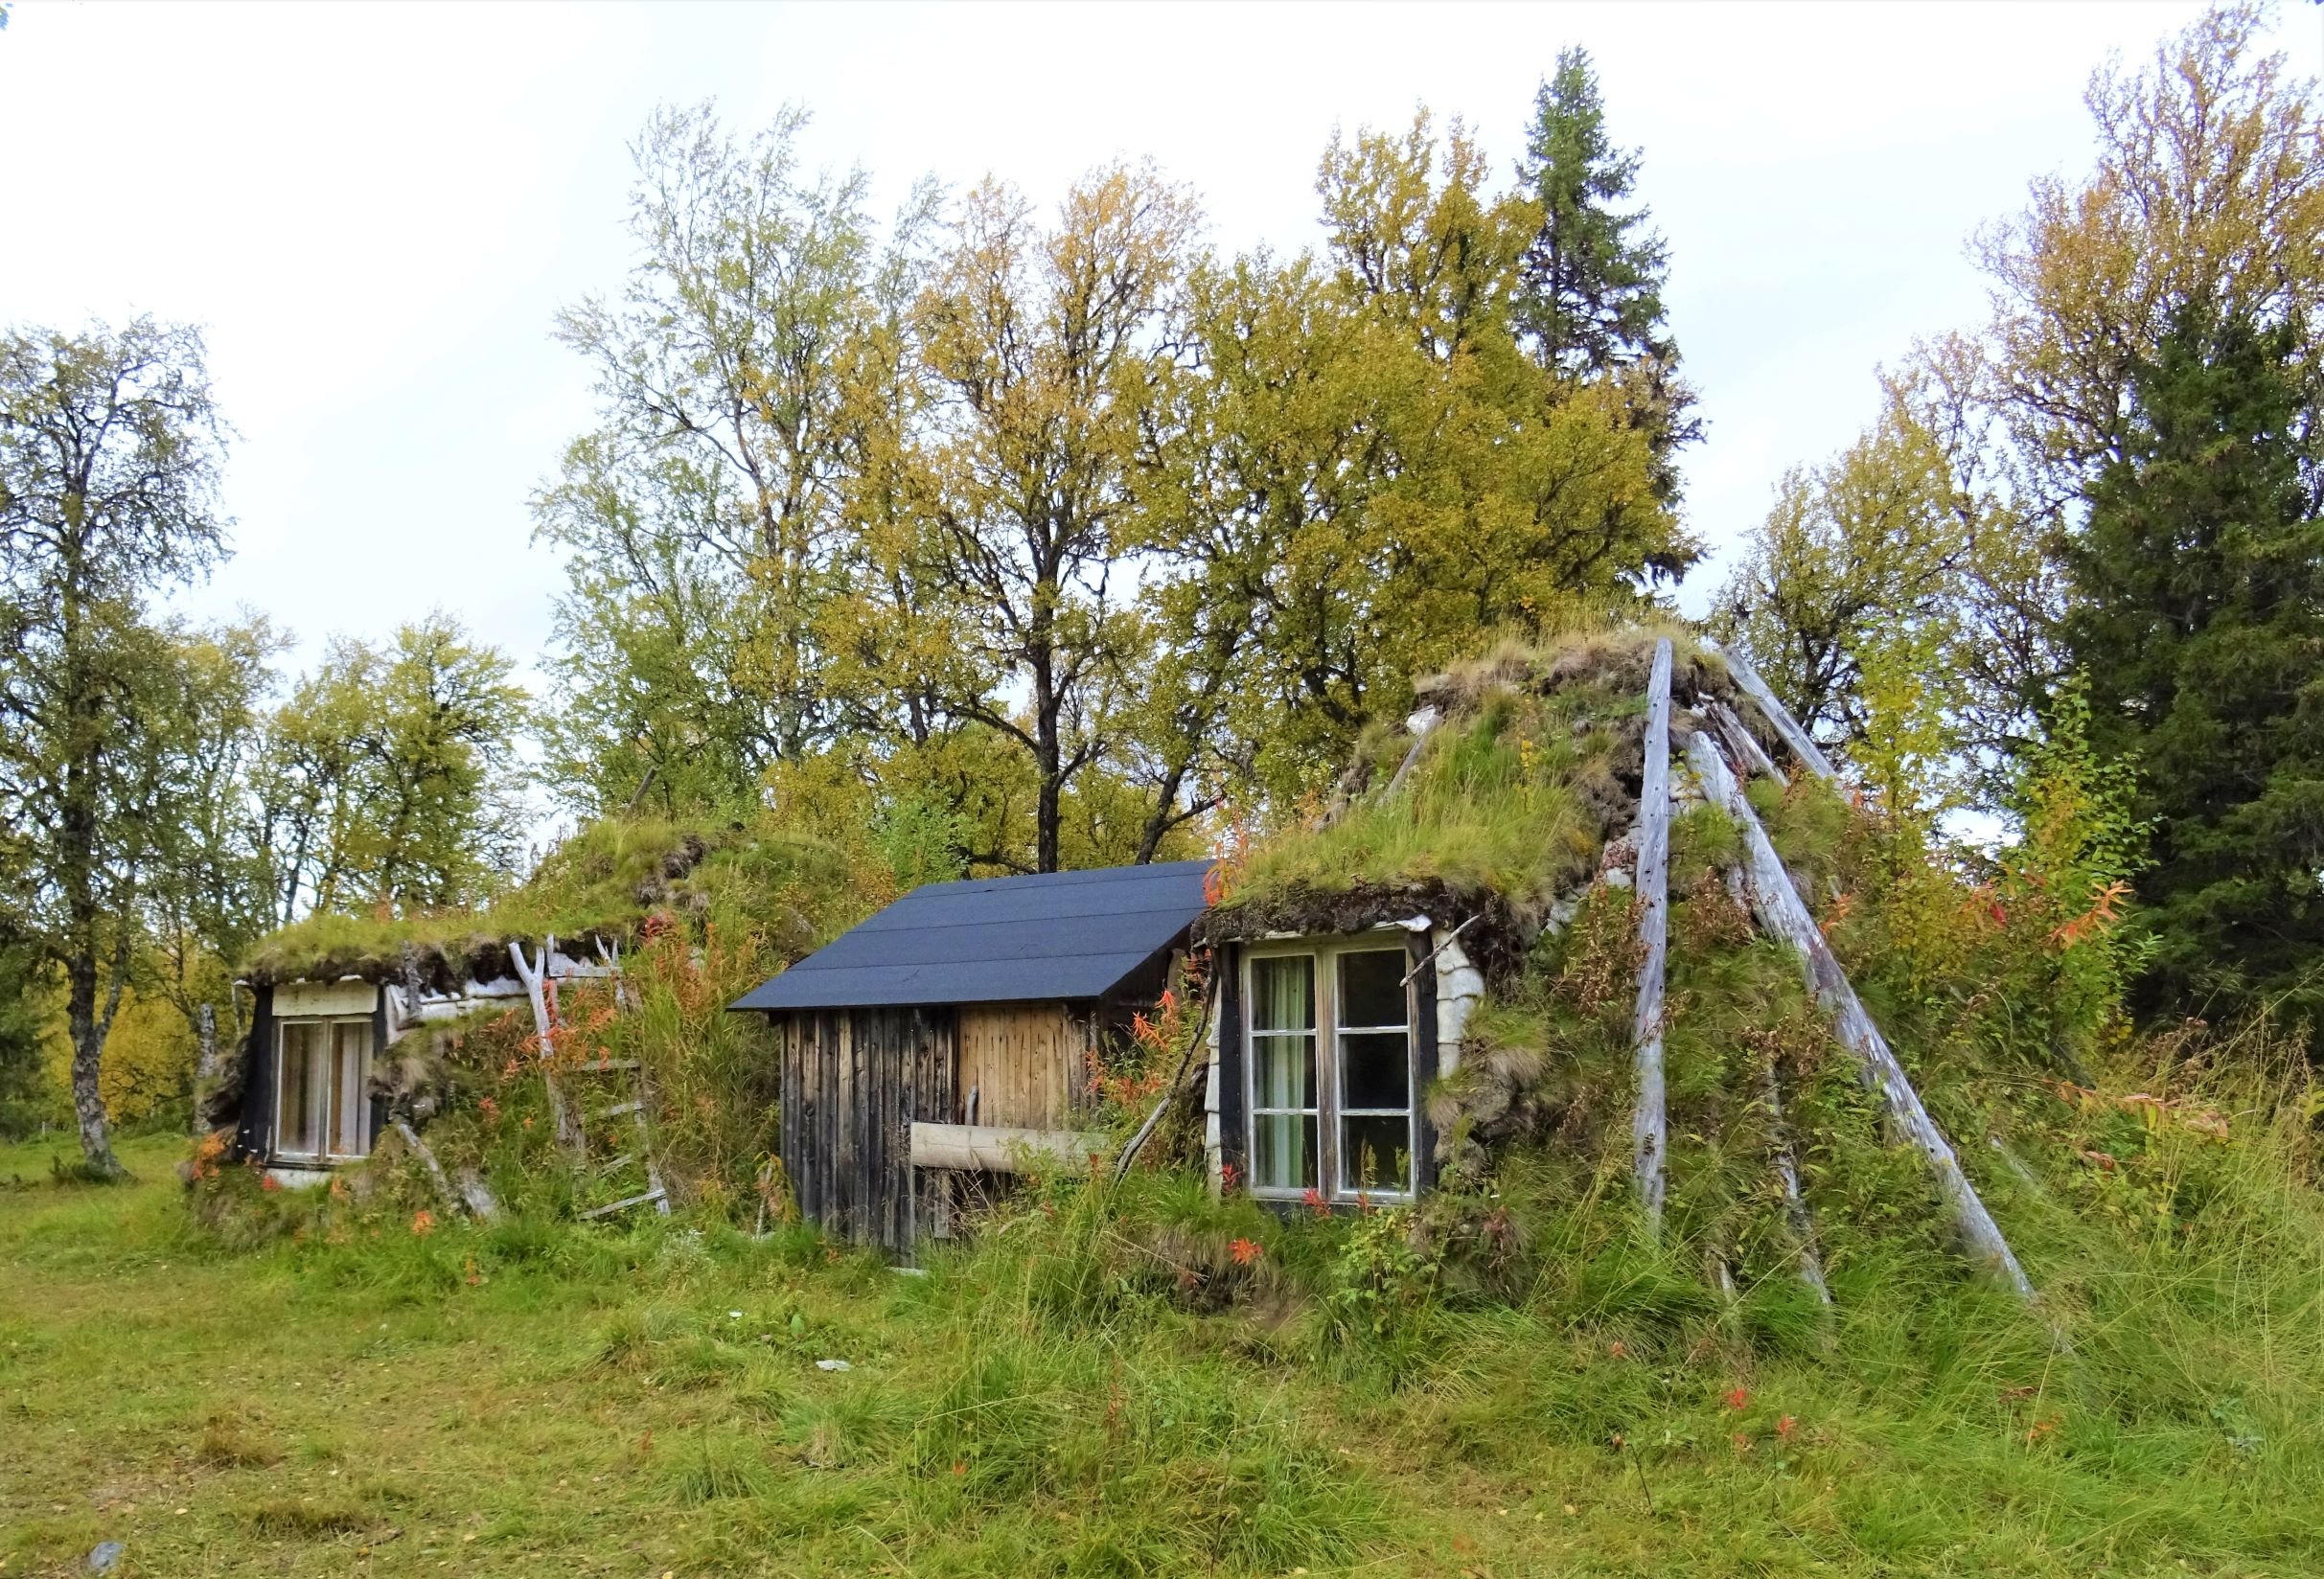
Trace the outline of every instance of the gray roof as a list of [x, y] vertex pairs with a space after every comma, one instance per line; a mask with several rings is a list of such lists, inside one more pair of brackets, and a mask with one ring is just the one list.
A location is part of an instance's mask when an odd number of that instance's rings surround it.
[[735, 1010], [772, 1011], [887, 1005], [921, 1005], [1035, 1000], [1098, 999], [1175, 943], [1206, 907], [1205, 881], [1210, 862], [1200, 860], [930, 884], [920, 887], [733, 1003]]

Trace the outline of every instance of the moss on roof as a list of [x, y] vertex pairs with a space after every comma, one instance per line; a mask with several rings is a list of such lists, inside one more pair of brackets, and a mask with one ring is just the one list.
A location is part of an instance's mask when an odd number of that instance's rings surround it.
[[1730, 697], [1734, 686], [1722, 661], [1681, 629], [1642, 627], [1585, 632], [1539, 646], [1509, 645], [1415, 687], [1421, 701], [1440, 713], [1404, 783], [1384, 791], [1415, 738], [1404, 730], [1368, 741], [1340, 785], [1341, 805], [1318, 824], [1294, 826], [1261, 842], [1234, 878], [1206, 931], [1214, 936], [1310, 927], [1332, 930], [1405, 915], [1495, 906], [1526, 929], [1596, 871], [1606, 842], [1622, 835], [1634, 817], [1643, 763], [1644, 721], [1654, 642], [1668, 634], [1674, 642], [1674, 692]]
[[494, 980], [513, 973], [507, 947], [512, 940], [566, 939], [628, 943], [656, 911], [685, 913], [709, 909], [713, 894], [756, 904], [762, 914], [810, 932], [817, 925], [796, 914], [802, 899], [841, 896], [851, 888], [852, 870], [842, 853], [823, 841], [766, 826], [712, 825], [651, 819], [608, 819], [588, 826], [557, 847], [527, 881], [480, 909], [374, 917], [315, 913], [263, 939], [242, 963], [242, 974], [255, 986], [302, 979], [399, 979], [409, 967], [429, 986], [444, 990], [462, 980]]

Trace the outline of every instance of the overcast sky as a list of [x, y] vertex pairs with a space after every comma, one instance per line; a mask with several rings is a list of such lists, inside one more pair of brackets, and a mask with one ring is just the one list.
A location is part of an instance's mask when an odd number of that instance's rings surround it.
[[[531, 538], [527, 497], [591, 413], [584, 366], [547, 334], [556, 307], [622, 281], [629, 141], [656, 103], [710, 99], [745, 128], [794, 100], [812, 109], [811, 159], [868, 169], [882, 213], [923, 172], [958, 186], [995, 171], [1047, 203], [1093, 163], [1146, 154], [1202, 194], [1217, 247], [1312, 242], [1316, 158], [1335, 126], [1404, 126], [1417, 102], [1468, 119], [1505, 168], [1515, 158], [1534, 86], [1566, 43], [1593, 52], [1616, 139], [1644, 149], [1642, 193], [1671, 247], [1671, 321], [1709, 429], [1686, 462], [1691, 522], [1717, 549], [1762, 515], [1778, 473], [1842, 445], [1873, 411], [1875, 364], [1981, 312], [1982, 286], [1964, 250], [1976, 225], [2014, 209], [2035, 173], [2087, 168], [2083, 83], [2111, 50], [2140, 57], [2195, 13], [2192, 5], [1165, 6], [156, 6], [21, 0], [0, 40], [0, 323], [65, 326], [147, 312], [203, 326], [221, 404], [240, 432], [225, 483], [236, 558], [187, 603], [202, 614], [262, 608], [315, 648], [333, 630], [374, 636], [440, 606], [529, 665], [546, 641], [559, 567]], [[2319, 12], [2288, 11], [2284, 43], [2301, 71], [2318, 68]], [[1691, 578], [1686, 603], [1699, 608], [1720, 574], [1715, 562]]]

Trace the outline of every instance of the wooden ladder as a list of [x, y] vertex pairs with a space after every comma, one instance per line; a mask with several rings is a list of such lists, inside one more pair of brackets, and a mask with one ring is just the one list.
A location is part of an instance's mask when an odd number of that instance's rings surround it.
[[[617, 1198], [578, 1212], [581, 1221], [601, 1219], [650, 1204], [665, 1217], [670, 1211], [667, 1190], [654, 1158], [649, 1116], [654, 1105], [650, 1075], [636, 1060], [602, 1060], [572, 1066], [563, 1072], [573, 1082], [577, 1125], [581, 1131], [585, 1179], [592, 1193], [611, 1185]], [[610, 1156], [591, 1156], [590, 1122], [630, 1118], [629, 1136], [609, 1139]], [[616, 1097], [607, 1106], [590, 1109], [591, 1098]], [[627, 1081], [598, 1078], [627, 1076]]]
[[[537, 960], [528, 959], [521, 943], [512, 942], [508, 948], [518, 977], [527, 990], [535, 1018], [544, 1080], [559, 1136], [575, 1157], [587, 1188], [619, 1180], [617, 1199], [579, 1211], [580, 1221], [601, 1219], [651, 1203], [664, 1217], [670, 1212], [667, 1189], [654, 1158], [650, 1120], [655, 1099], [648, 1071], [635, 1060], [595, 1060], [561, 1069], [555, 1063], [553, 998], [555, 985], [548, 974], [557, 946], [553, 935], [544, 940]], [[590, 1123], [630, 1116], [634, 1137], [627, 1151], [615, 1147], [612, 1156], [593, 1158], [590, 1154]], [[617, 1004], [627, 1003], [617, 952], [607, 955]], [[609, 1092], [599, 1077], [627, 1075]], [[590, 1111], [590, 1103], [609, 1096], [620, 1099]]]

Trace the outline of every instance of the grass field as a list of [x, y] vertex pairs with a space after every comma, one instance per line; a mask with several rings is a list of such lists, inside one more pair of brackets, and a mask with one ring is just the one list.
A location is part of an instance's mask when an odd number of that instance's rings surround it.
[[[48, 1146], [0, 1147], [0, 1575], [76, 1572], [101, 1541], [124, 1544], [116, 1574], [1268, 1574], [2312, 1573], [2324, 1567], [2324, 1471], [2315, 1420], [2278, 1416], [2312, 1404], [2313, 1310], [2253, 1340], [2296, 1356], [2279, 1392], [2141, 1417], [2088, 1406], [2107, 1351], [2060, 1359], [1997, 1300], [1964, 1292], [1927, 1330], [1849, 1330], [1835, 1353], [1753, 1360], [1510, 1310], [1447, 1314], [1423, 1362], [1391, 1374], [1321, 1356], [1300, 1312], [1192, 1316], [1129, 1295], [1062, 1317], [1031, 1280], [996, 1286], [997, 1247], [913, 1277], [789, 1234], [765, 1241], [649, 1222], [622, 1235], [524, 1224], [225, 1250], [193, 1225], [171, 1170], [182, 1146], [167, 1136], [127, 1147], [138, 1182], [116, 1188], [51, 1182]], [[1841, 1300], [1881, 1313], [1871, 1265], [1835, 1277]]]

